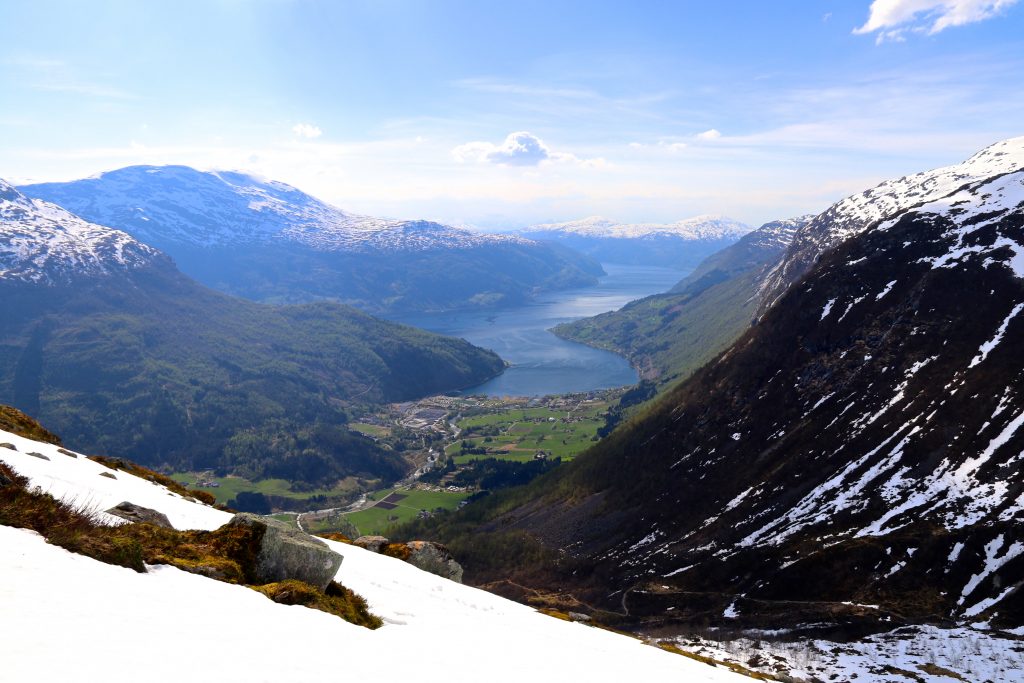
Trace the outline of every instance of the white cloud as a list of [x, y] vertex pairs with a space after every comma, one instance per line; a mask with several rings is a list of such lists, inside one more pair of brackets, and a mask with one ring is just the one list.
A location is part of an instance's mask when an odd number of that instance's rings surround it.
[[511, 132], [500, 145], [479, 141], [466, 143], [452, 149], [452, 155], [457, 161], [466, 162], [491, 163], [506, 166], [537, 166], [543, 163], [560, 162], [572, 163], [590, 167], [599, 167], [607, 165], [603, 159], [582, 159], [570, 153], [551, 151], [540, 138], [527, 131]]
[[698, 134], [695, 137], [700, 140], [710, 141], [718, 139], [722, 136], [721, 132], [713, 128]]
[[1019, 0], [874, 0], [871, 5], [869, 17], [865, 24], [853, 30], [855, 34], [877, 33], [877, 42], [904, 40], [907, 32], [934, 35], [946, 29], [990, 19], [1015, 4]]
[[292, 127], [292, 132], [296, 135], [303, 138], [312, 139], [320, 137], [322, 134], [322, 130], [318, 127], [312, 124], [304, 123], [299, 123]]

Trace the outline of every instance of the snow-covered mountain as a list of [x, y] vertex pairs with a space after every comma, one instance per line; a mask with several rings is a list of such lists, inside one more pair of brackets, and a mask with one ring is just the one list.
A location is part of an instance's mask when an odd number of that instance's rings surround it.
[[90, 221], [120, 229], [170, 255], [185, 273], [212, 287], [256, 300], [275, 302], [302, 302], [327, 298], [341, 301], [375, 312], [399, 312], [499, 305], [526, 301], [540, 290], [593, 284], [602, 272], [599, 264], [577, 253], [516, 236], [485, 234], [426, 221], [389, 220], [350, 214], [285, 184], [234, 172], [203, 172], [184, 166], [133, 166], [72, 182], [22, 186], [23, 193], [59, 204]]
[[689, 241], [718, 240], [732, 238], [738, 238], [751, 231], [752, 227], [724, 216], [716, 215], [701, 215], [670, 223], [621, 223], [604, 217], [596, 216], [566, 222], [534, 225], [519, 231], [524, 234], [537, 233], [569, 233], [577, 235], [601, 238], [628, 239], [638, 239], [655, 236], [670, 236]]
[[697, 265], [703, 258], [733, 243], [753, 229], [749, 226], [722, 216], [705, 215], [666, 224], [644, 223], [626, 224], [599, 217], [592, 217], [570, 222], [535, 225], [518, 231], [520, 235], [559, 243], [593, 257], [603, 262], [661, 266], [687, 270]]
[[74, 182], [29, 185], [20, 189], [31, 196], [44, 197], [99, 223], [124, 229], [143, 241], [170, 251], [173, 243], [204, 247], [230, 247], [265, 242], [302, 244], [318, 250], [362, 253], [472, 248], [487, 244], [510, 242], [529, 245], [529, 241], [512, 236], [477, 233], [427, 221], [390, 220], [352, 214], [332, 206], [286, 184], [243, 173], [223, 171], [203, 172], [184, 166], [131, 166]]
[[125, 233], [89, 223], [58, 206], [43, 201], [30, 199], [0, 179], [0, 279], [48, 284], [65, 283], [77, 278], [103, 275], [140, 268], [162, 258], [158, 251], [138, 241]]
[[644, 623], [704, 623], [763, 628], [832, 626], [872, 629], [907, 623], [1024, 631], [1024, 375], [1024, 137], [991, 146], [964, 165], [885, 184], [898, 190], [865, 204], [864, 194], [833, 207], [830, 214], [860, 217], [829, 233], [819, 216], [796, 234], [833, 243], [735, 344], [665, 396], [654, 408], [539, 485], [517, 512], [501, 507], [503, 526], [528, 530], [553, 548], [570, 548], [558, 585], [576, 585], [576, 596], [621, 611]]
[[[104, 563], [51, 545], [33, 531], [0, 525], [0, 601], [4, 606], [0, 637], [4, 644], [3, 679], [14, 681], [180, 681], [182, 676], [228, 683], [256, 681], [375, 680], [386, 670], [414, 672], [417, 680], [442, 683], [480, 679], [516, 683], [526, 680], [579, 680], [616, 682], [634, 680], [722, 683], [749, 679], [611, 632], [553, 618], [528, 607], [422, 571], [405, 562], [346, 544], [324, 541], [344, 558], [335, 579], [367, 599], [371, 611], [384, 619], [384, 626], [373, 631], [306, 607], [277, 604], [253, 590], [162, 565], [146, 567], [146, 573]], [[0, 431], [0, 459], [45, 493], [100, 511], [126, 501], [163, 512], [177, 529], [214, 529], [229, 521], [232, 515], [186, 499], [158, 484], [122, 471], [115, 472], [72, 451]], [[99, 522], [115, 524], [124, 522], [98, 511]]]
[[[821, 255], [846, 240], [878, 224], [917, 207], [925, 207], [937, 202], [964, 204], [984, 198], [995, 189], [988, 184], [1003, 175], [1019, 172], [1024, 165], [1024, 136], [1001, 141], [982, 150], [964, 162], [887, 181], [871, 189], [844, 199], [817, 216], [796, 234], [788, 253], [766, 280], [761, 293], [763, 301], [762, 310], [768, 307], [805, 273]], [[1009, 195], [994, 198], [978, 210], [988, 210], [997, 202], [1013, 204], [1013, 189]]]
[[[299, 432], [320, 421], [344, 424], [346, 401], [379, 402], [411, 398], [475, 385], [503, 371], [502, 359], [467, 342], [380, 320], [348, 306], [327, 302], [298, 306], [267, 306], [213, 291], [184, 276], [164, 254], [117, 230], [88, 222], [52, 204], [27, 198], [7, 184], [0, 184], [0, 298], [4, 303], [0, 324], [0, 400], [40, 416], [80, 444], [113, 455], [135, 448], [149, 463], [181, 466], [195, 458], [224, 465], [225, 445], [235, 436], [261, 428]], [[401, 457], [355, 441], [343, 430], [340, 441], [315, 447], [327, 460], [355, 472], [376, 471], [393, 480], [405, 472]], [[274, 457], [264, 457], [265, 466], [281, 467]]]

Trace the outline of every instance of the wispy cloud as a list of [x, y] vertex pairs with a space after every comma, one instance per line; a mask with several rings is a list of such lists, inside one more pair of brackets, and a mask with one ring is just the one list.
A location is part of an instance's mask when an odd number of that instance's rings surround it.
[[879, 44], [886, 41], [903, 41], [908, 33], [936, 34], [946, 29], [991, 19], [1015, 4], [1019, 0], [874, 0], [871, 5], [869, 17], [865, 24], [855, 29], [852, 33], [859, 34], [877, 33], [876, 40]]
[[117, 87], [111, 86], [91, 78], [85, 78], [73, 67], [64, 61], [57, 59], [33, 57], [13, 57], [2, 60], [3, 65], [21, 72], [28, 87], [40, 91], [81, 95], [93, 98], [118, 100], [135, 99], [135, 95]]

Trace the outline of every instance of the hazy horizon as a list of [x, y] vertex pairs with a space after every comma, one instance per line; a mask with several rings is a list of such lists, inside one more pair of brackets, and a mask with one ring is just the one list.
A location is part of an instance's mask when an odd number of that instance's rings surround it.
[[752, 224], [825, 209], [830, 203], [885, 179], [956, 162], [998, 140], [1024, 133], [1024, 11], [1015, 0], [792, 2], [735, 6], [644, 3], [627, 10], [612, 3], [587, 4], [524, 2], [498, 7], [465, 2], [371, 2], [323, 3], [282, 0], [223, 0], [162, 6], [119, 1], [7, 3], [0, 10], [0, 85], [9, 104], [0, 115], [0, 176], [16, 183], [70, 180], [133, 164], [173, 164], [247, 171], [289, 184], [351, 212], [402, 218], [425, 218], [494, 230], [601, 215], [624, 222], [670, 222], [701, 214], [721, 214]]

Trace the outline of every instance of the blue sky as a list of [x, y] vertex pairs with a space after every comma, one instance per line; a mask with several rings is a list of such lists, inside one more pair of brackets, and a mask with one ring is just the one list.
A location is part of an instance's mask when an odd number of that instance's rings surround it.
[[802, 0], [790, 2], [472, 2], [241, 0], [92, 2], [5, 0], [0, 6], [0, 177], [21, 181], [71, 179], [135, 163], [168, 163], [247, 170], [290, 183], [349, 210], [398, 217], [426, 217], [493, 228], [601, 214], [625, 221], [669, 221], [701, 213], [722, 213], [753, 223], [824, 209], [829, 203], [887, 178], [954, 162], [999, 139], [1024, 134], [1024, 4], [1011, 0]]

